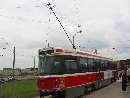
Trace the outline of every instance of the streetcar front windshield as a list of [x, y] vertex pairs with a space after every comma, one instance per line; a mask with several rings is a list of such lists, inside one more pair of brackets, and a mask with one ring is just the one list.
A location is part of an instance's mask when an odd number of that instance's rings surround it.
[[74, 57], [64, 56], [47, 56], [43, 57], [40, 57], [39, 60], [39, 72], [41, 75], [45, 75], [58, 74], [64, 74], [73, 73], [77, 71], [77, 62], [75, 58]]

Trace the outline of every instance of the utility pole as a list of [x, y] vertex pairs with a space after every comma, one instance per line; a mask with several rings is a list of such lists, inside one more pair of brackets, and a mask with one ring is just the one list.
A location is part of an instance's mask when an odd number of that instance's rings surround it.
[[14, 45], [13, 52], [14, 56], [13, 61], [13, 78], [14, 80], [14, 75], [15, 63], [15, 47]]
[[33, 69], [35, 72], [35, 55], [34, 58], [34, 69]]

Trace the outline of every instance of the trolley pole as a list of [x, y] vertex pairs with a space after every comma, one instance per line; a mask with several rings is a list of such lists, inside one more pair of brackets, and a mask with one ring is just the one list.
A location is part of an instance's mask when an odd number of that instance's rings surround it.
[[82, 31], [81, 30], [77, 32], [73, 35], [73, 42], [72, 40], [73, 49], [77, 50], [76, 49], [75, 42], [75, 37], [77, 33], [80, 33], [81, 35]]
[[15, 63], [15, 45], [13, 51], [14, 56], [13, 61], [13, 78], [14, 80], [14, 75]]
[[75, 44], [75, 36], [73, 34], [73, 49], [76, 49]]

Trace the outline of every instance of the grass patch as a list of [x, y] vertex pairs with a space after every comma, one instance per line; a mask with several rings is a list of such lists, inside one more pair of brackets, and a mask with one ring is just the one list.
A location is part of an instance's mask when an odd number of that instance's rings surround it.
[[1, 88], [0, 89], [0, 98], [31, 98], [38, 95], [38, 91], [36, 85], [36, 80], [23, 80], [19, 81], [15, 80], [13, 81], [11, 81], [6, 84]]

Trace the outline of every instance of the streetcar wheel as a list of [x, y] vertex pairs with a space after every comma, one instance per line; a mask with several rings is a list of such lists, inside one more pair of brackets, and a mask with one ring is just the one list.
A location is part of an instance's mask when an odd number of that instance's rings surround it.
[[74, 97], [77, 98], [82, 98], [82, 96], [77, 96], [79, 97]]
[[40, 91], [40, 98], [42, 98], [42, 93]]
[[51, 98], [65, 98], [65, 94], [61, 92], [56, 94]]
[[65, 98], [65, 96], [55, 95], [57, 96], [53, 96], [52, 98]]

